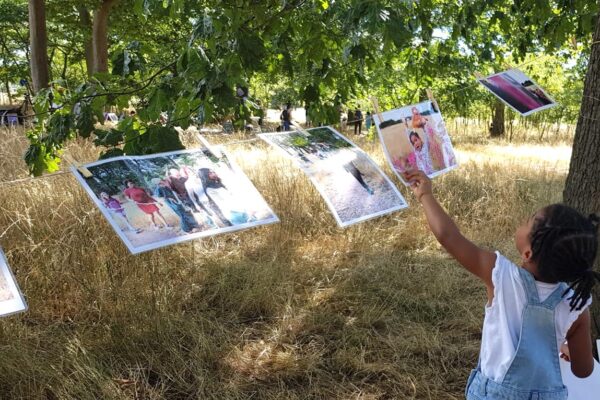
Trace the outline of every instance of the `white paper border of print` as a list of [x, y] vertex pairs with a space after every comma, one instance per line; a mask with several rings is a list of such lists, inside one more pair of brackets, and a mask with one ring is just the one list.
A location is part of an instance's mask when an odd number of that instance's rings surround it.
[[324, 190], [318, 182], [312, 175], [308, 173], [297, 158], [289, 154], [276, 143], [269, 138], [272, 136], [282, 136], [293, 132], [300, 133], [302, 131], [295, 131], [268, 133], [262, 133], [257, 135], [271, 146], [277, 149], [278, 152], [294, 162], [308, 177], [328, 206], [339, 226], [343, 228], [355, 224], [397, 211], [408, 207], [408, 204], [393, 182], [389, 178], [373, 160], [369, 155], [346, 137], [330, 126], [306, 129], [307, 132], [316, 129], [326, 128], [342, 139], [351, 144], [353, 150], [365, 156], [375, 169], [385, 180], [397, 197], [400, 204], [396, 206], [374, 213], [343, 222], [333, 204], [326, 194]]
[[[71, 171], [114, 230], [132, 254], [136, 254], [196, 239], [242, 230], [249, 228], [276, 223], [280, 221], [278, 217], [248, 177], [239, 167], [222, 146], [214, 146], [215, 150], [226, 156], [230, 164], [236, 174], [240, 174], [240, 178], [246, 180], [249, 185], [254, 189], [272, 215], [272, 217], [257, 221], [250, 222], [229, 227], [208, 230], [201, 232], [193, 233], [178, 237], [160, 241], [150, 244], [138, 246], [134, 246], [121, 230], [113, 218], [88, 185], [85, 178], [79, 172], [76, 167], [71, 167]], [[80, 166], [87, 168], [111, 162], [123, 160], [139, 160], [157, 158], [175, 155], [201, 152], [203, 147], [192, 149], [160, 153], [143, 156], [122, 156], [90, 163]]]
[[[381, 131], [379, 127], [380, 123], [377, 113], [373, 113], [372, 116], [378, 136], [389, 166], [394, 173], [406, 187], [411, 186], [396, 169], [392, 163], [392, 159], [385, 144]], [[457, 153], [455, 151], [451, 141], [449, 142], [456, 162], [453, 166], [449, 166], [442, 170], [436, 171], [427, 175], [429, 178], [433, 178], [451, 171], [457, 168], [459, 164]], [[428, 104], [430, 108], [434, 107], [432, 102], [428, 100], [422, 102], [381, 112], [381, 115], [385, 118], [386, 116], [404, 109], [410, 109], [424, 104]], [[442, 122], [447, 135], [450, 141], [450, 136], [447, 130], [446, 125], [441, 110], [438, 110], [441, 122]]]
[[8, 262], [1, 247], [0, 250], [0, 272], [6, 281], [10, 290], [13, 295], [13, 299], [4, 301], [0, 301], [0, 317], [8, 316], [17, 313], [26, 311], [28, 307], [24, 297], [17, 284], [14, 276], [8, 264]]
[[557, 106], [559, 103], [542, 88], [539, 84], [518, 68], [513, 68], [486, 76], [483, 79], [488, 79], [495, 76], [500, 75], [507, 73], [511, 71], [516, 71], [522, 74], [526, 77], [544, 93], [553, 103], [543, 106], [539, 107], [525, 113], [522, 113], [519, 111], [512, 105], [503, 99], [484, 85], [481, 81], [482, 81], [482, 78], [475, 79], [483, 86], [485, 90], [492, 94], [501, 101], [508, 106], [518, 114], [522, 116], [528, 116], [539, 111], [545, 110]]

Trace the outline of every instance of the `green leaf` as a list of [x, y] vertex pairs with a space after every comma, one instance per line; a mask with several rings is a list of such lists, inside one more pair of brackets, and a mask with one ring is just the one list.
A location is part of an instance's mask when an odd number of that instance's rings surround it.
[[120, 144], [124, 140], [124, 136], [123, 132], [117, 129], [113, 129], [107, 130], [96, 129], [93, 133], [97, 136], [93, 143], [97, 146], [103, 146], [107, 147], [116, 146]]
[[179, 126], [184, 129], [188, 128], [190, 124], [190, 113], [191, 115], [190, 103], [187, 98], [181, 97], [176, 101], [171, 123], [175, 126]]
[[73, 126], [73, 116], [69, 113], [62, 113], [56, 112], [48, 119], [47, 130], [47, 136], [46, 140], [53, 145], [56, 144], [61, 144], [67, 140], [72, 138], [72, 134], [71, 130]]
[[167, 108], [169, 101], [164, 91], [160, 87], [154, 91], [154, 92], [150, 98], [147, 107], [141, 112], [139, 114], [142, 119], [148, 122], [152, 122], [158, 120], [161, 112]]
[[122, 156], [124, 155], [124, 151], [118, 148], [110, 148], [112, 149], [107, 150], [100, 155], [99, 159], [107, 159]]
[[88, 102], [81, 104], [80, 108], [79, 113], [75, 115], [75, 120], [74, 127], [78, 133], [80, 137], [86, 138], [90, 136], [91, 132], [93, 132], [95, 123], [94, 117], [92, 108]]
[[244, 67], [251, 70], [262, 70], [264, 65], [263, 61], [266, 56], [266, 51], [263, 40], [257, 35], [246, 32], [244, 32], [242, 36], [238, 38], [238, 54]]
[[162, 126], [158, 124], [154, 124], [149, 126], [146, 132], [141, 137], [141, 143], [143, 154], [152, 154], [156, 153], [180, 150], [185, 148], [181, 142], [178, 133], [174, 128], [166, 126]]
[[93, 115], [96, 117], [98, 122], [103, 123], [104, 123], [104, 107], [106, 103], [106, 97], [104, 96], [97, 96], [93, 98], [92, 99], [90, 104], [92, 111]]

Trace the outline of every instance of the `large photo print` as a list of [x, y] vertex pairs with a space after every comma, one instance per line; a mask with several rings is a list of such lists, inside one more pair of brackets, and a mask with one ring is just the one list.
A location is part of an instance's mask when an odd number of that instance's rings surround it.
[[5, 316], [19, 312], [25, 311], [27, 307], [26, 303], [20, 291], [2, 250], [0, 248], [0, 316]]
[[277, 222], [277, 217], [247, 177], [234, 163], [223, 150], [219, 148], [219, 157], [206, 148], [136, 157], [120, 157], [85, 165], [93, 177], [85, 178], [75, 167], [72, 171], [132, 253], [137, 253], [188, 240], [242, 229]]
[[549, 108], [553, 107], [558, 104], [539, 86], [530, 78], [518, 69], [514, 68], [483, 78], [477, 80], [497, 97], [517, 112], [524, 116]]
[[330, 127], [323, 127], [299, 131], [280, 133], [260, 134], [259, 136], [273, 146], [279, 149], [289, 158], [293, 159], [308, 176], [323, 197], [339, 225], [343, 227], [407, 207], [406, 201], [389, 179], [370, 158], [368, 155], [339, 133]]
[[417, 169], [422, 170], [431, 178], [454, 169], [457, 165], [455, 154], [441, 114], [432, 101], [427, 101], [397, 109], [374, 114], [373, 118], [388, 161], [394, 171], [404, 184], [409, 185], [403, 175], [407, 171]]

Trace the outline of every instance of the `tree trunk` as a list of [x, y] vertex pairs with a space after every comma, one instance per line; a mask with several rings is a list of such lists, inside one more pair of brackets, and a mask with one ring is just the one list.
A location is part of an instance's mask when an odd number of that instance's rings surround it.
[[63, 51], [63, 66], [61, 74], [61, 78], [66, 81], [66, 76], [68, 65], [69, 53], [65, 51]]
[[10, 105], [14, 104], [13, 103], [12, 95], [11, 95], [9, 82], [7, 76], [5, 79], [5, 86], [8, 98], [9, 104]]
[[[569, 170], [563, 194], [563, 199], [565, 203], [577, 209], [585, 215], [593, 213], [600, 213], [600, 125], [596, 121], [600, 111], [600, 15], [599, 15], [595, 30], [584, 86], [583, 98], [575, 133]], [[592, 306], [591, 315], [593, 320], [592, 324], [595, 328], [595, 339], [600, 336], [600, 308], [596, 301]], [[600, 270], [600, 256], [596, 261], [595, 269]]]
[[92, 37], [92, 23], [89, 12], [86, 7], [82, 6], [78, 6], [78, 11], [80, 19], [81, 24], [84, 29], [84, 48], [86, 67], [88, 76], [92, 75], [94, 68], [93, 48]]
[[31, 59], [30, 66], [32, 78], [33, 91], [36, 93], [41, 89], [48, 87], [50, 78], [48, 65], [47, 42], [46, 26], [45, 5], [45, 0], [29, 0], [29, 20]]
[[600, 111], [600, 19], [597, 23], [593, 41], [597, 42], [592, 47], [584, 87], [583, 99], [575, 132], [571, 161], [563, 196], [566, 203], [587, 214], [600, 211], [600, 125], [596, 121]]
[[100, 7], [94, 13], [92, 32], [93, 58], [94, 64], [93, 73], [99, 73], [108, 72], [108, 19], [110, 11], [113, 6], [119, 0], [104, 0]]
[[505, 105], [501, 101], [497, 100], [494, 105], [493, 112], [493, 118], [492, 123], [490, 127], [490, 133], [491, 137], [499, 137], [504, 135], [505, 131]]

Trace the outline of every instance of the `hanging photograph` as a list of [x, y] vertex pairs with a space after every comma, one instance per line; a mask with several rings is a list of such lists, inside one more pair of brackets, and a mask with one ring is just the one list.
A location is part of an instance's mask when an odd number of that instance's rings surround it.
[[435, 106], [430, 100], [416, 104], [384, 112], [374, 113], [373, 118], [387, 159], [396, 174], [404, 184], [408, 184], [403, 175], [406, 171], [417, 169], [422, 170], [431, 178], [449, 171], [457, 167], [456, 157], [440, 111]]
[[18, 287], [14, 277], [8, 265], [8, 263], [2, 250], [0, 248], [0, 316], [5, 316], [24, 311], [27, 309], [26, 303]]
[[407, 207], [407, 203], [394, 185], [368, 155], [339, 133], [330, 127], [323, 127], [299, 131], [279, 133], [259, 134], [261, 138], [281, 151], [289, 158], [293, 159], [307, 175], [323, 197], [339, 225], [343, 227], [398, 210]]
[[132, 253], [137, 253], [189, 240], [276, 222], [277, 217], [250, 181], [220, 147], [217, 155], [206, 148], [143, 156], [119, 157], [84, 165], [93, 175], [87, 179], [76, 168], [71, 170]]
[[547, 93], [530, 78], [518, 69], [515, 68], [483, 78], [477, 80], [497, 97], [517, 112], [524, 116], [546, 109], [556, 106], [558, 104]]

